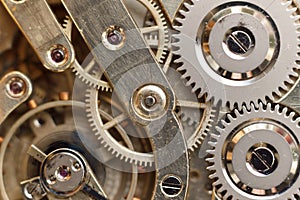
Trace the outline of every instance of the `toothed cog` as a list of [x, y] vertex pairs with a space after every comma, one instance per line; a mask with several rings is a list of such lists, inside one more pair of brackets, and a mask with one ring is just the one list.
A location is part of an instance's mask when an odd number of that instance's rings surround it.
[[287, 108], [280, 105], [266, 105], [261, 104], [257, 107], [252, 104], [250, 110], [245, 107], [241, 110], [228, 115], [217, 129], [218, 131], [212, 135], [210, 143], [212, 149], [207, 151], [211, 156], [207, 159], [210, 164], [208, 168], [211, 172], [210, 178], [213, 180], [213, 184], [217, 191], [218, 196], [222, 197], [222, 199], [254, 199], [258, 200], [275, 199], [295, 199], [299, 193], [299, 186], [300, 182], [299, 171], [300, 166], [299, 159], [300, 152], [299, 147], [299, 141], [300, 137], [299, 132], [300, 128], [299, 125], [300, 119], [295, 113]]
[[177, 62], [183, 65], [178, 69], [184, 73], [184, 77], [189, 79], [188, 84], [193, 86], [195, 91], [199, 90], [201, 95], [207, 93], [209, 99], [214, 99], [215, 103], [221, 100], [224, 107], [228, 102], [231, 108], [236, 104], [241, 105], [244, 103], [248, 104], [252, 101], [260, 100], [264, 101], [268, 98], [272, 100], [278, 100], [285, 95], [294, 87], [299, 75], [298, 55], [299, 35], [299, 11], [293, 1], [285, 1], [281, 0], [275, 1], [271, 0], [257, 1], [258, 0], [235, 1], [213, 0], [215, 1], [194, 0], [192, 5], [185, 3], [186, 8], [179, 11], [176, 28], [180, 32], [174, 35], [175, 40], [174, 45], [176, 49], [175, 54], [181, 55]]

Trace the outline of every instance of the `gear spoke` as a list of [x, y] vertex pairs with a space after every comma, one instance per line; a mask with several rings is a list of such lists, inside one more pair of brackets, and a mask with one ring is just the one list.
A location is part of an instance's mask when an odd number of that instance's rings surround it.
[[149, 26], [151, 27], [146, 27], [140, 28], [141, 33], [143, 34], [147, 34], [161, 30], [160, 29], [160, 27], [158, 26]]
[[108, 130], [113, 127], [126, 120], [127, 118], [128, 120], [128, 116], [124, 114], [120, 114], [120, 115], [114, 118], [108, 122], [103, 125], [103, 129], [106, 130]]
[[194, 108], [203, 109], [205, 109], [209, 106], [205, 103], [201, 103], [193, 101], [179, 100], [177, 100], [177, 105], [181, 107]]

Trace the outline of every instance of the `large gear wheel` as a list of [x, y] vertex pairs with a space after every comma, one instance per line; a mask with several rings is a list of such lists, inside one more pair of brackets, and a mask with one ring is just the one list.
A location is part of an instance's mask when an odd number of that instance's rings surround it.
[[[176, 49], [175, 53], [181, 56], [176, 62], [183, 64], [179, 69], [185, 74], [182, 76], [189, 79], [189, 85], [192, 85], [195, 91], [199, 90], [201, 95], [206, 93], [208, 100], [213, 98], [216, 104], [221, 100], [223, 106], [228, 105], [232, 108], [235, 105], [249, 104], [252, 101], [271, 99], [272, 100], [278, 100], [295, 86], [298, 79], [300, 66], [298, 62], [299, 58], [298, 51], [299, 39], [299, 10], [293, 0], [267, 0], [263, 1], [251, 0], [236, 1], [232, 0], [227, 1], [223, 0], [206, 1], [202, 0], [194, 0], [192, 4], [186, 3], [177, 16], [175, 26], [179, 33], [174, 35], [175, 40], [174, 45]], [[253, 98], [248, 98], [250, 94]]]
[[[159, 6], [152, 0], [140, 0], [134, 1], [130, 0], [126, 0], [124, 3], [128, 6], [129, 12], [133, 14], [133, 17], [136, 21], [145, 40], [153, 51], [158, 62], [163, 63], [168, 50], [169, 40], [169, 36], [167, 23], [165, 18]], [[106, 91], [110, 91], [111, 89], [109, 83], [94, 76], [94, 74], [98, 73], [100, 69], [98, 65], [94, 59], [91, 57], [86, 59], [84, 63], [80, 64], [76, 61], [72, 66], [73, 71], [82, 81], [88, 85], [101, 90]], [[140, 22], [138, 21], [144, 17], [138, 14], [141, 14], [138, 6], [142, 6], [145, 10], [145, 15], [148, 11], [154, 20], [152, 24], [145, 24], [144, 21]], [[66, 33], [71, 40], [72, 21], [67, 17], [63, 25]]]
[[[104, 120], [108, 116], [104, 110], [108, 107], [119, 107], [117, 100], [112, 99], [108, 100], [108, 104], [104, 106], [104, 102], [102, 98], [105, 94], [93, 88], [88, 88], [86, 93], [87, 113], [88, 118], [95, 135], [96, 135], [102, 144], [117, 157], [128, 162], [147, 167], [148, 166], [152, 166], [154, 159], [152, 152], [139, 152], [135, 150], [131, 150], [127, 148], [115, 139], [110, 133], [110, 129], [114, 127], [122, 128], [122, 123], [128, 124], [129, 118], [121, 108], [118, 112], [111, 111], [109, 122]], [[205, 97], [200, 101], [194, 93], [192, 93], [191, 88], [186, 86], [186, 81], [181, 79], [179, 73], [173, 69], [169, 68], [166, 73], [167, 77], [171, 84], [172, 88], [175, 88], [175, 93], [177, 98], [176, 109], [177, 114], [181, 122], [187, 141], [187, 146], [190, 151], [193, 151], [201, 145], [211, 126], [215, 112], [210, 103], [205, 103]], [[131, 132], [131, 133], [121, 137], [130, 138], [130, 136], [139, 137]]]
[[261, 103], [258, 107], [252, 104], [250, 108], [243, 107], [241, 111], [235, 110], [232, 114], [228, 114], [226, 119], [222, 120], [217, 132], [212, 134], [212, 138], [210, 142], [212, 149], [207, 151], [211, 156], [207, 159], [211, 165], [208, 168], [211, 172], [210, 178], [215, 182], [213, 184], [216, 189], [218, 195], [223, 199], [251, 199], [256, 200], [279, 199], [298, 199], [300, 180], [299, 174], [300, 164], [299, 155], [300, 157], [299, 143], [300, 139], [299, 128], [300, 117], [293, 111], [278, 104], [276, 105], [269, 104], [265, 105]]

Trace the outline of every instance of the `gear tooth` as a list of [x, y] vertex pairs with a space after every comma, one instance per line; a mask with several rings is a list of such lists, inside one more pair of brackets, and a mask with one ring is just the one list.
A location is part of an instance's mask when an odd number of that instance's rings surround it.
[[[219, 134], [220, 133], [224, 130], [220, 127], [218, 126], [217, 126], [215, 128]], [[221, 124], [224, 126], [229, 125], [223, 120], [221, 120]]]
[[215, 142], [209, 141], [208, 144], [213, 147], [216, 147], [217, 143], [218, 142]]
[[[258, 108], [253, 109], [255, 110], [266, 110], [264, 108], [264, 104], [261, 102], [259, 102], [259, 104]], [[270, 103], [267, 103], [267, 107], [269, 110], [272, 106]]]
[[230, 122], [234, 121], [235, 119], [232, 115], [228, 114], [227, 117], [228, 118]]
[[184, 2], [183, 5], [189, 12], [192, 8], [194, 6], [188, 3], [189, 2]]
[[[241, 112], [237, 109], [234, 109], [233, 111], [236, 116], [244, 115], [242, 113], [247, 113], [248, 111], [247, 112], [247, 107], [243, 106], [242, 107]], [[231, 116], [234, 118], [231, 120], [229, 121], [235, 120], [235, 117]]]
[[235, 200], [234, 196], [233, 198], [232, 195], [231, 196], [227, 190], [225, 190], [226, 192], [223, 196], [224, 199], [230, 199]]
[[122, 156], [120, 156], [120, 153], [115, 150], [112, 150], [112, 154], [116, 155], [114, 156], [118, 158], [119, 156], [122, 161]]
[[[179, 46], [180, 42], [178, 41], [173, 41], [172, 43], [173, 49], [177, 48]], [[174, 50], [174, 54], [176, 54], [177, 50]], [[175, 37], [174, 37], [175, 39], [177, 38]]]
[[291, 121], [295, 122], [294, 118], [295, 120], [294, 116], [295, 118], [296, 113], [294, 111], [288, 114], [287, 112], [288, 115], [288, 117]]
[[294, 13], [297, 13], [298, 8], [293, 6], [292, 8], [288, 9], [288, 13], [289, 12], [292, 17]]
[[[206, 150], [206, 151], [208, 154], [215, 155], [215, 150], [209, 149]], [[213, 162], [214, 158], [210, 157], [206, 159], [206, 161], [211, 162]]]
[[[256, 107], [255, 103], [251, 102], [250, 107], [250, 108], [248, 111], [246, 107], [245, 106], [245, 110], [242, 110], [246, 113], [251, 113], [251, 111], [256, 111], [257, 109], [257, 105]], [[262, 103], [259, 103], [258, 107], [262, 107], [263, 106]]]
[[287, 7], [291, 6], [293, 2], [292, 0], [287, 0], [285, 1], [281, 1], [281, 4]]
[[[181, 26], [177, 25], [175, 25], [173, 26], [174, 30], [180, 31], [181, 30]], [[180, 33], [172, 33], [172, 37], [173, 37], [177, 39], [179, 38], [177, 37], [176, 36]], [[176, 18], [176, 20], [177, 22], [179, 18]]]
[[[293, 70], [290, 72], [290, 75], [296, 78], [299, 78], [299, 73]], [[287, 80], [292, 82], [288, 82], [292, 84], [293, 84], [296, 82], [291, 79], [289, 79]], [[296, 63], [297, 68], [296, 66], [296, 69], [300, 69], [300, 65], [297, 65]]]
[[[214, 179], [217, 178], [217, 174], [215, 173], [211, 174], [209, 176], [210, 179]], [[213, 185], [217, 183], [218, 180], [214, 182]], [[213, 169], [212, 167], [211, 169]]]
[[[274, 111], [275, 113], [280, 115], [283, 113], [281, 112], [280, 111], [280, 106], [278, 103], [276, 106], [275, 104]], [[271, 110], [272, 110], [271, 104], [268, 104], [268, 109]], [[270, 105], [270, 106], [269, 107], [269, 105]]]
[[[184, 18], [176, 18], [176, 21], [182, 24], [187, 20]], [[179, 31], [183, 28], [181, 26], [177, 26], [177, 29], [174, 29]], [[180, 14], [185, 15], [186, 12], [181, 10], [180, 12], [179, 10]]]
[[126, 157], [122, 156], [122, 157], [126, 163], [127, 162], [129, 161], [128, 157]]
[[[219, 140], [220, 139], [220, 135], [219, 135], [212, 133], [211, 136], [213, 139]], [[216, 128], [219, 133], [223, 131], [224, 130], [219, 127], [216, 127]]]
[[284, 118], [289, 118], [288, 109], [287, 107], [284, 107], [282, 111], [282, 114], [286, 117]]
[[[213, 166], [209, 166], [205, 168], [209, 171], [213, 171], [214, 169], [214, 167]], [[209, 162], [211, 161], [206, 161]]]

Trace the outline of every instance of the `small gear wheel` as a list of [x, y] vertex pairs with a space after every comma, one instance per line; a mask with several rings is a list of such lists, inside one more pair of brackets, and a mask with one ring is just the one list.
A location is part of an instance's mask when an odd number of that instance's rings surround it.
[[300, 139], [300, 117], [294, 112], [278, 104], [274, 105], [270, 104], [264, 105], [260, 102], [259, 106], [251, 105], [250, 110], [244, 106], [241, 111], [235, 110], [232, 114], [228, 114], [226, 119], [222, 120], [220, 126], [216, 128], [218, 133], [213, 133], [210, 143], [213, 149], [207, 150], [209, 156], [207, 160], [210, 164], [208, 168], [211, 172], [210, 177], [218, 195], [224, 199], [243, 199], [268, 200], [275, 199], [295, 199], [299, 197], [300, 179], [299, 175], [300, 163], [299, 157], [300, 155], [299, 143]]
[[[299, 76], [299, 19], [299, 10], [293, 0], [267, 0], [261, 1], [255, 0], [231, 1], [219, 0], [210, 1], [200, 0], [193, 0], [191, 4], [185, 2], [182, 9], [180, 10], [176, 19], [175, 28], [180, 32], [174, 35], [174, 40], [175, 53], [181, 57], [175, 62], [182, 64], [178, 69], [184, 73], [184, 77], [189, 79], [188, 84], [193, 86], [195, 91], [199, 90], [200, 96], [207, 94], [207, 100], [214, 99], [215, 103], [222, 101], [222, 106], [229, 105], [232, 109], [235, 104], [240, 106], [244, 104], [249, 105], [251, 100], [264, 100], [269, 99], [277, 101], [294, 88]], [[250, 94], [254, 98], [249, 98]]]

